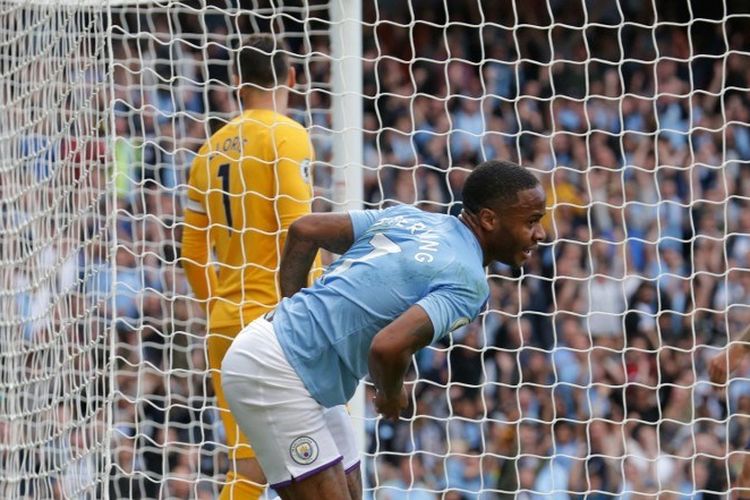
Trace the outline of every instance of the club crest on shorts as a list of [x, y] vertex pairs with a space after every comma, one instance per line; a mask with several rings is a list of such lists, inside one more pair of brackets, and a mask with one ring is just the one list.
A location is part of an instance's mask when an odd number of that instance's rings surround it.
[[297, 438], [291, 443], [290, 450], [290, 455], [295, 462], [301, 465], [308, 465], [312, 463], [317, 459], [319, 452], [318, 446], [315, 440], [307, 436], [302, 436]]

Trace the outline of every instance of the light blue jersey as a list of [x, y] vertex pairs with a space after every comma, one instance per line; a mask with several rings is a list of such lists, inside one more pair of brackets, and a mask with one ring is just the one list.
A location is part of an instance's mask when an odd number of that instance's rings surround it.
[[355, 240], [352, 247], [329, 267], [327, 272], [310, 287], [282, 300], [273, 317], [274, 328], [285, 355], [311, 394], [322, 406], [329, 407], [346, 403], [352, 396], [360, 380], [368, 373], [368, 352], [375, 335], [414, 304], [421, 306], [431, 319], [435, 331], [433, 342], [475, 318], [487, 302], [489, 291], [483, 265], [481, 248], [472, 232], [457, 217], [423, 212], [411, 206], [399, 206], [383, 210], [350, 212]]

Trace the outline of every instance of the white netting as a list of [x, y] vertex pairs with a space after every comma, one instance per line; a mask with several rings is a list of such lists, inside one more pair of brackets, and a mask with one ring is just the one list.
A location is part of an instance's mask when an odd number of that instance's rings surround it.
[[[342, 200], [377, 207], [398, 201], [456, 214], [467, 169], [484, 158], [507, 158], [535, 168], [548, 190], [548, 242], [520, 275], [499, 265], [490, 268], [492, 296], [487, 312], [441, 347], [421, 352], [412, 373], [413, 404], [398, 424], [379, 421], [368, 407], [364, 470], [367, 498], [606, 497], [724, 495], [736, 478], [750, 433], [747, 361], [726, 390], [706, 383], [706, 359], [750, 322], [750, 10], [744, 1], [600, 2], [363, 0], [363, 200]], [[104, 129], [97, 108], [105, 37], [80, 34], [101, 31], [102, 19], [81, 7], [49, 10], [2, 3], [2, 121], [3, 255], [2, 399], [0, 482], [10, 498], [24, 491], [49, 498], [54, 487], [93, 492], [102, 466], [104, 403], [98, 396], [108, 389], [113, 405], [112, 466], [106, 492], [112, 498], [216, 498], [228, 464], [204, 353], [205, 318], [177, 263], [186, 175], [195, 152], [211, 133], [238, 112], [230, 56], [241, 35], [264, 30], [283, 37], [295, 57], [301, 92], [292, 96], [293, 116], [310, 129], [316, 151], [316, 210], [332, 209], [342, 181], [332, 157], [336, 139], [331, 110], [342, 96], [332, 84], [331, 2], [274, 1], [222, 2], [170, 2], [111, 7], [112, 133], [108, 142], [117, 209], [102, 204], [106, 178], [89, 147]], [[102, 297], [114, 286], [114, 386], [100, 386], [104, 341]], [[110, 256], [101, 218], [116, 213], [117, 247]], [[100, 270], [114, 260], [115, 278]]]
[[[450, 344], [417, 355], [412, 416], [397, 425], [369, 421], [376, 464], [368, 470], [371, 485], [389, 498], [405, 498], [407, 489], [447, 498], [548, 497], [724, 494], [737, 476], [750, 427], [737, 413], [747, 406], [746, 381], [736, 380], [725, 393], [706, 384], [706, 358], [748, 323], [750, 290], [749, 254], [750, 130], [747, 126], [750, 42], [744, 28], [750, 20], [747, 4], [728, 2], [447, 2], [413, 2], [402, 10], [382, 3], [365, 17], [374, 24], [365, 37], [364, 59], [376, 65], [365, 77], [367, 125], [377, 133], [365, 144], [367, 163], [375, 168], [369, 178], [368, 199], [421, 203], [427, 210], [454, 206], [467, 168], [485, 158], [507, 158], [535, 169], [547, 187], [550, 209], [547, 222], [550, 243], [518, 274], [501, 266], [492, 267], [492, 299], [483, 318], [454, 336]], [[738, 376], [748, 376], [746, 363]]]
[[100, 9], [30, 5], [2, 2], [0, 8], [0, 261], [2, 320], [0, 324], [0, 495], [4, 498], [96, 498], [100, 492], [109, 451], [107, 432], [109, 415], [107, 318], [110, 312], [111, 261], [107, 214], [111, 212], [104, 144], [107, 126], [105, 73], [107, 57], [104, 16]]

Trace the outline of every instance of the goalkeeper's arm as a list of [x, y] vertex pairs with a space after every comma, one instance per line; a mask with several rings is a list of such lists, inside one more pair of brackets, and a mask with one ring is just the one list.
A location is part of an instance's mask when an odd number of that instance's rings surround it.
[[188, 185], [187, 200], [181, 243], [181, 256], [180, 260], [186, 276], [195, 296], [206, 310], [210, 310], [210, 303], [217, 288], [218, 279], [215, 270], [209, 261], [210, 246], [209, 219], [205, 204], [205, 194], [208, 190], [207, 169], [207, 145], [204, 145], [195, 158], [191, 167]]
[[298, 219], [290, 225], [280, 263], [279, 284], [282, 297], [290, 297], [306, 285], [308, 275], [316, 254], [321, 248], [337, 254], [342, 254], [351, 247], [354, 237], [351, 219], [347, 213], [317, 213], [306, 215]]
[[181, 246], [181, 262], [187, 279], [197, 299], [200, 300], [206, 310], [210, 308], [210, 303], [217, 288], [218, 278], [215, 270], [209, 261], [209, 223], [207, 215], [186, 209]]

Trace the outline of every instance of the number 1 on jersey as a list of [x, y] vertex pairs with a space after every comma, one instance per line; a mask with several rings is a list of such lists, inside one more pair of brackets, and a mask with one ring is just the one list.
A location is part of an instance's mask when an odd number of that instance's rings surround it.
[[222, 198], [225, 211], [225, 214], [229, 232], [231, 233], [233, 225], [233, 222], [231, 210], [231, 202], [229, 194], [230, 179], [229, 176], [230, 172], [229, 170], [230, 164], [226, 163], [219, 166], [218, 171], [218, 175], [222, 180]]

